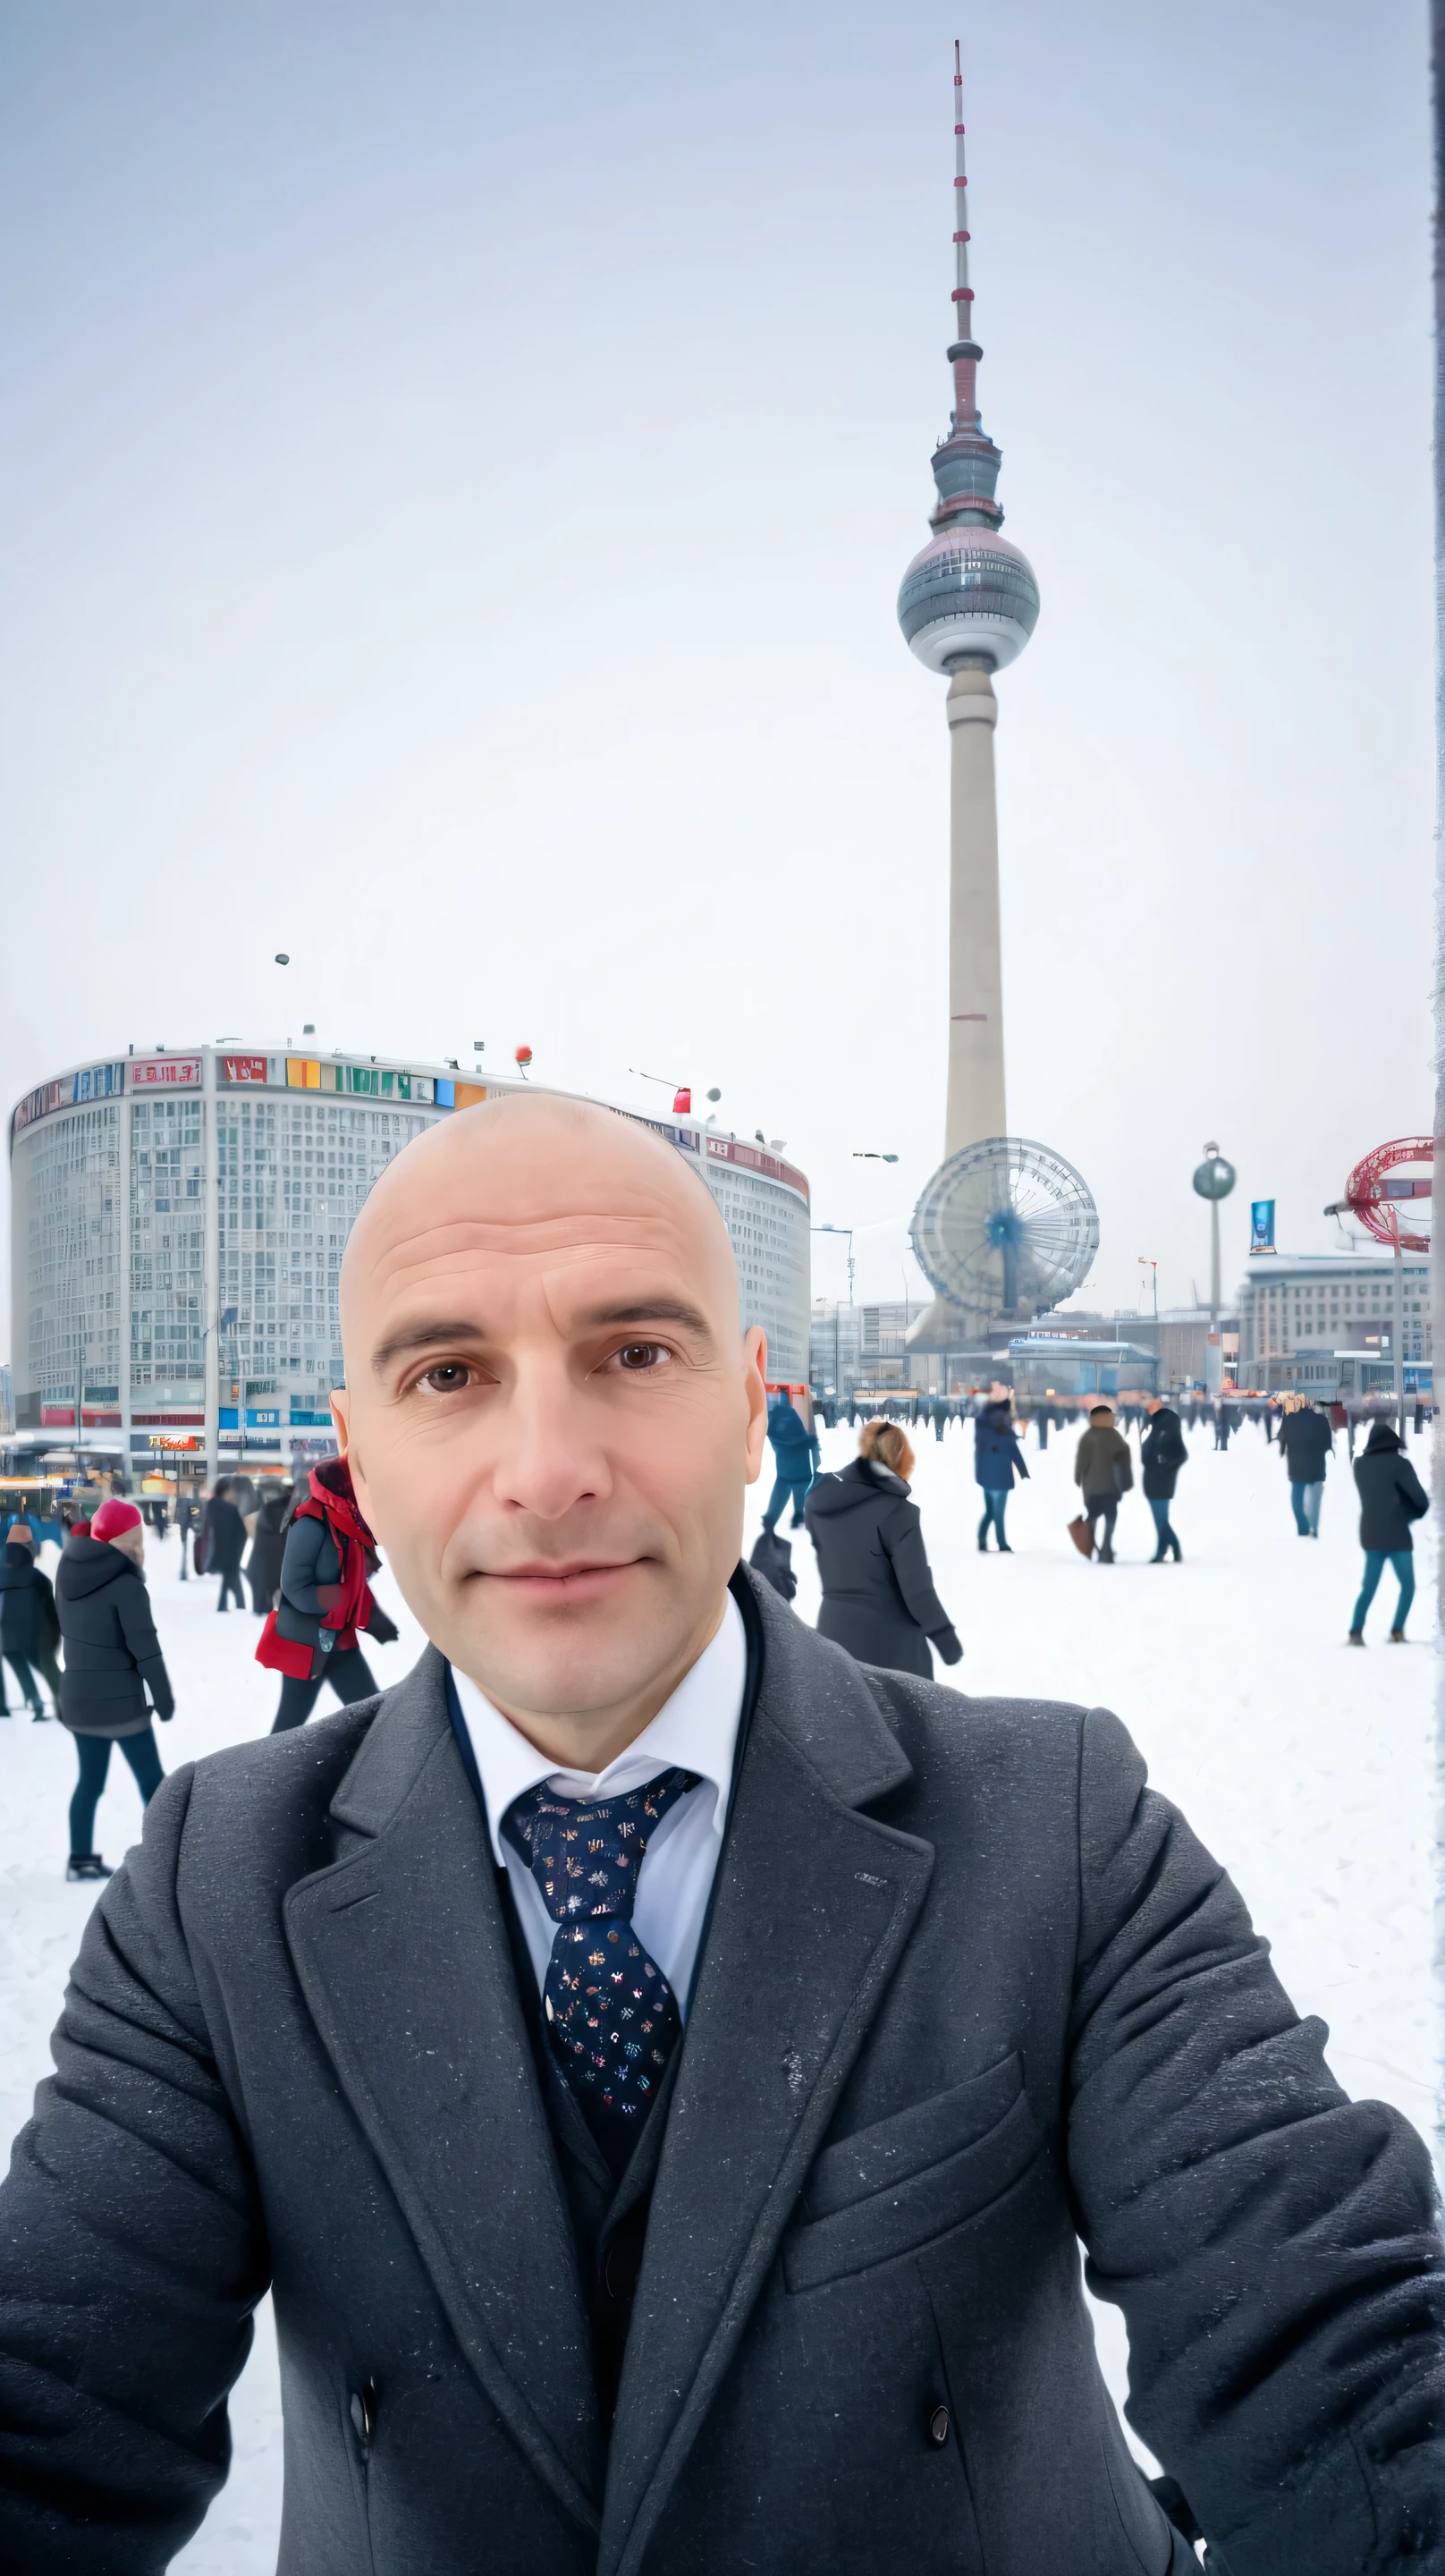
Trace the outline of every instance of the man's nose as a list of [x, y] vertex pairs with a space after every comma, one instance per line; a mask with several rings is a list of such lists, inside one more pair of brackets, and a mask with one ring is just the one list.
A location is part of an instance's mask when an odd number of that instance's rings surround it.
[[563, 1369], [542, 1365], [520, 1368], [508, 1394], [503, 1411], [495, 1487], [500, 1502], [548, 1521], [560, 1520], [579, 1503], [607, 1498], [612, 1478], [585, 1396]]

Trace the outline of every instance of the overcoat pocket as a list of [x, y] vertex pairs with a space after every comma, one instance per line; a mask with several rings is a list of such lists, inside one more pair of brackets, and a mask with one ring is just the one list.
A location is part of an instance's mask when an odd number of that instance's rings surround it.
[[813, 2168], [799, 2204], [800, 2221], [783, 2242], [784, 2275], [789, 2291], [805, 2290], [915, 2251], [978, 2214], [1020, 2178], [1038, 2153], [1043, 2134], [1023, 2087], [1022, 2060], [1014, 2054], [980, 2076], [883, 2120], [825, 2150]]

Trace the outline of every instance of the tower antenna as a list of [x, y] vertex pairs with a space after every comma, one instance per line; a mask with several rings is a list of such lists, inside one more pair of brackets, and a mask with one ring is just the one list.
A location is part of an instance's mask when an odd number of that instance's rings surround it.
[[953, 430], [980, 428], [976, 382], [977, 363], [983, 352], [972, 336], [973, 291], [969, 282], [968, 247], [969, 243], [965, 124], [963, 119], [961, 47], [955, 39], [954, 110], [955, 159], [953, 237], [956, 273], [952, 299], [957, 336], [947, 352], [953, 368], [954, 397]]

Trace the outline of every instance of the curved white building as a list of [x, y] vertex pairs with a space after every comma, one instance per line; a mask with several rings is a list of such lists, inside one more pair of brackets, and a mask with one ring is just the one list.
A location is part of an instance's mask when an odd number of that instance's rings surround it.
[[[135, 1470], [164, 1459], [287, 1458], [330, 1435], [329, 1391], [342, 1380], [336, 1285], [345, 1237], [375, 1177], [417, 1132], [458, 1109], [522, 1086], [463, 1078], [456, 1067], [205, 1047], [75, 1067], [22, 1099], [10, 1120], [13, 1378], [16, 1435], [118, 1454]], [[804, 1175], [769, 1152], [688, 1117], [642, 1117], [697, 1168], [718, 1201], [738, 1258], [741, 1323], [766, 1330], [773, 1382], [806, 1383], [810, 1287], [809, 1193]]]

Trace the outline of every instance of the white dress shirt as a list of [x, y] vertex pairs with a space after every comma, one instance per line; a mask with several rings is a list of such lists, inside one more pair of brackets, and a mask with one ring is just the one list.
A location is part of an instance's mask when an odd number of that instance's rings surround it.
[[510, 1873], [512, 1894], [541, 1990], [557, 1929], [525, 1858], [501, 1837], [500, 1827], [515, 1800], [543, 1779], [561, 1797], [598, 1801], [640, 1787], [672, 1765], [699, 1774], [699, 1786], [672, 1804], [652, 1836], [639, 1871], [633, 1923], [642, 1945], [667, 1977], [684, 2019], [726, 1820], [746, 1678], [746, 1639], [740, 1610], [729, 1591], [720, 1630], [656, 1716], [628, 1748], [598, 1774], [552, 1769], [542, 1755], [455, 1665], [452, 1674], [481, 1782], [494, 1856]]

